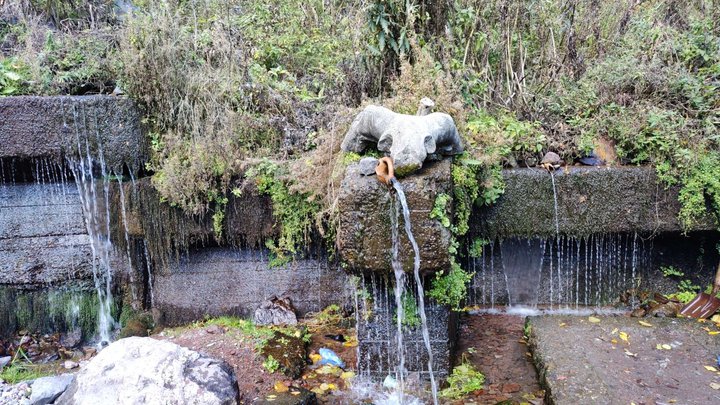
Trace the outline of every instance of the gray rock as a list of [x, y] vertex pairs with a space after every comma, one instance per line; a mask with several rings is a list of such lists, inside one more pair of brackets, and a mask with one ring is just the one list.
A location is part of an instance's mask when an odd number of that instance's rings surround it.
[[79, 367], [79, 365], [78, 363], [71, 360], [66, 360], [63, 365], [65, 369], [71, 370], [72, 369]]
[[375, 170], [378, 163], [378, 159], [373, 157], [364, 157], [358, 162], [359, 171], [362, 175], [369, 176], [375, 174]]
[[279, 298], [275, 296], [262, 303], [260, 307], [255, 311], [254, 318], [254, 322], [259, 325], [293, 325], [297, 324], [297, 317], [289, 297], [285, 297]]
[[63, 374], [63, 375], [44, 377], [36, 379], [31, 386], [30, 404], [35, 405], [43, 405], [52, 403], [54, 401], [64, 392], [74, 379], [74, 375], [70, 374]]
[[8, 364], [9, 364], [12, 359], [12, 357], [10, 356], [6, 356], [4, 357], [0, 357], [0, 370], [6, 366]]
[[233, 369], [226, 363], [209, 357], [169, 342], [161, 341], [146, 337], [131, 337], [116, 341], [104, 349], [84, 367], [65, 393], [58, 399], [57, 404], [108, 404], [153, 404], [157, 403], [178, 404], [237, 404], [238, 390]]
[[356, 117], [344, 139], [341, 147], [343, 151], [360, 153], [371, 147], [376, 147], [380, 151], [389, 152], [394, 162], [396, 173], [401, 176], [408, 174], [422, 167], [423, 163], [429, 154], [455, 155], [463, 152], [463, 147], [453, 119], [448, 114], [440, 113], [432, 113], [420, 116], [415, 116], [396, 113], [384, 107], [371, 105], [367, 107]]

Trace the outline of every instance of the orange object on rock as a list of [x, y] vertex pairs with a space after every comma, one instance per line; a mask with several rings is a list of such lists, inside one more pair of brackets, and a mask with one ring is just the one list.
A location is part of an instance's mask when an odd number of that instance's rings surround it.
[[391, 182], [394, 177], [394, 169], [393, 162], [391, 158], [386, 156], [380, 159], [379, 160], [375, 170], [378, 180], [387, 186], [391, 186]]

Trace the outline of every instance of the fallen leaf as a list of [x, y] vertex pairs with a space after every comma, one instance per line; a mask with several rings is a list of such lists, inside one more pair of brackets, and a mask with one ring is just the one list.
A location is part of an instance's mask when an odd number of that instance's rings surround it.
[[277, 381], [276, 383], [275, 381], [274, 387], [275, 391], [281, 393], [287, 392], [289, 389], [289, 387], [281, 381]]
[[705, 365], [707, 366], [704, 366], [706, 370], [714, 372], [715, 372], [719, 371], [714, 367], [710, 366]]
[[567, 325], [565, 324], [567, 323], [563, 322], [559, 324], [560, 327], [564, 327]]
[[720, 334], [720, 331], [711, 331], [707, 333], [709, 333], [709, 335], [716, 335]]
[[639, 324], [646, 327], [653, 327], [653, 325], [647, 322], [641, 320], [637, 322], [639, 323]]
[[716, 383], [710, 383], [710, 387], [715, 390], [720, 390], [720, 384]]
[[715, 314], [709, 319], [713, 322], [716, 323], [720, 323], [720, 314]]
[[628, 338], [628, 334], [624, 332], [619, 332], [619, 338], [628, 343], [629, 343]]
[[355, 375], [356, 374], [352, 371], [345, 371], [347, 372], [343, 372], [340, 376], [341, 379], [345, 380], [352, 379]]
[[618, 328], [614, 328], [611, 332], [611, 335], [615, 335], [618, 331]]
[[589, 322], [594, 323], [599, 323], [602, 321], [598, 318], [593, 316], [590, 316], [588, 319]]
[[309, 357], [310, 357], [313, 363], [314, 364], [321, 360], [322, 358], [322, 356], [316, 353], [311, 353]]
[[611, 338], [611, 343], [613, 344], [617, 344], [618, 342], [617, 340], [613, 338], [612, 340]]
[[666, 344], [662, 344], [661, 347], [666, 350], [670, 350], [673, 348], [670, 345]]
[[628, 356], [633, 357], [637, 357], [637, 353], [633, 353], [626, 349], [625, 348], [624, 353]]

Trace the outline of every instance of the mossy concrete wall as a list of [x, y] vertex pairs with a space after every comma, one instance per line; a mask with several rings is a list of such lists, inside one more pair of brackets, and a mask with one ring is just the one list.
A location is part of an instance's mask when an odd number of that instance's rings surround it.
[[155, 318], [160, 324], [176, 325], [203, 319], [207, 316], [231, 315], [251, 317], [263, 301], [274, 296], [289, 296], [299, 316], [319, 311], [331, 304], [351, 305], [352, 290], [348, 275], [342, 270], [332, 265], [323, 257], [299, 259], [280, 267], [270, 267], [268, 251], [253, 249], [238, 249], [217, 247], [192, 250], [167, 271], [155, 275], [153, 289]]
[[0, 159], [34, 159], [44, 157], [54, 158], [58, 161], [68, 156], [76, 156], [78, 152], [78, 143], [83, 154], [89, 149], [91, 156], [98, 156], [102, 150], [109, 169], [116, 172], [122, 172], [124, 164], [134, 171], [140, 170], [147, 159], [147, 146], [141, 126], [141, 114], [132, 100], [120, 97], [102, 96], [82, 96], [50, 97], [23, 96], [0, 98]]
[[[677, 218], [680, 207], [678, 200], [678, 188], [674, 187], [667, 189], [659, 182], [652, 167], [571, 167], [554, 173], [556, 194], [553, 190], [553, 179], [547, 171], [539, 169], [520, 169], [504, 170], [503, 175], [506, 186], [505, 192], [494, 205], [475, 209], [472, 220], [472, 234], [486, 238], [514, 236], [551, 236], [556, 234], [556, 219], [559, 233], [577, 236], [585, 236], [596, 233], [642, 232], [646, 233], [680, 231], [681, 226]], [[711, 217], [702, 220], [693, 230], [713, 230], [718, 228]], [[555, 194], [557, 198], [557, 215], [555, 209]]]

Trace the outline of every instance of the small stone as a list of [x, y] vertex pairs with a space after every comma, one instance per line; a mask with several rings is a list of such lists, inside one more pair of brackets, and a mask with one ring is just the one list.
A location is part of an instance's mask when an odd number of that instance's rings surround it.
[[637, 308], [631, 312], [631, 317], [644, 317], [646, 314], [646, 310], [643, 308]]
[[258, 325], [297, 325], [297, 317], [289, 297], [281, 297], [273, 296], [268, 300], [264, 301], [255, 312], [254, 317], [254, 322]]
[[0, 357], [0, 370], [5, 367], [5, 366], [11, 362], [12, 358], [11, 356], [7, 356], [3, 357]]
[[64, 363], [64, 368], [70, 370], [79, 367], [79, 365], [78, 363], [71, 360], [66, 360]]
[[225, 332], [224, 328], [223, 328], [219, 325], [211, 325], [205, 329], [206, 333], [211, 334], [224, 334]]
[[71, 374], [65, 374], [63, 375], [38, 378], [33, 382], [30, 398], [30, 404], [35, 405], [43, 405], [53, 403], [67, 388], [75, 377]]
[[648, 312], [648, 316], [663, 317], [668, 317], [672, 318], [676, 317], [682, 306], [682, 304], [673, 302], [672, 301], [666, 303], [655, 306]]
[[363, 157], [359, 162], [359, 170], [362, 175], [367, 176], [374, 175], [376, 167], [378, 163], [378, 159], [373, 157]]

